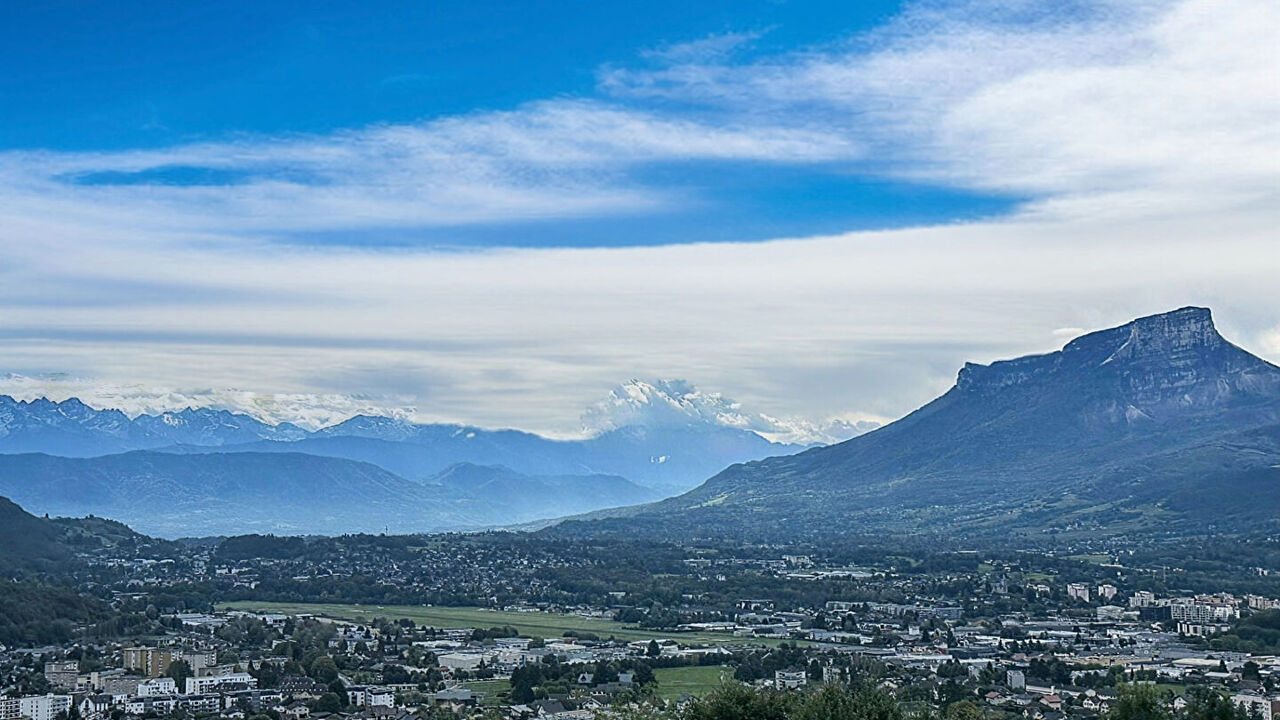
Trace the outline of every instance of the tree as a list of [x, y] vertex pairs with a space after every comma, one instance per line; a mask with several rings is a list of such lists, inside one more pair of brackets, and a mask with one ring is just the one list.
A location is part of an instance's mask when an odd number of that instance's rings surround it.
[[341, 699], [336, 693], [329, 692], [322, 695], [312, 703], [311, 709], [316, 712], [336, 713], [341, 711], [343, 706]]
[[325, 655], [321, 655], [312, 662], [309, 668], [309, 673], [312, 678], [323, 683], [329, 683], [338, 678], [338, 669], [332, 657]]
[[1193, 687], [1188, 690], [1186, 698], [1188, 703], [1180, 715], [1187, 720], [1249, 720], [1249, 714], [1244, 707], [1236, 704], [1220, 693], [1207, 687]]
[[166, 677], [172, 678], [179, 688], [183, 688], [186, 679], [193, 676], [190, 666], [185, 660], [178, 660], [170, 663], [166, 673]]
[[1159, 692], [1154, 685], [1125, 684], [1117, 686], [1118, 700], [1107, 715], [1107, 720], [1170, 720], [1171, 715], [1163, 702]]
[[656, 682], [656, 677], [651, 667], [647, 662], [639, 661], [633, 666], [633, 682], [638, 685], [642, 686], [651, 684]]
[[787, 720], [792, 701], [789, 697], [773, 692], [756, 692], [744, 685], [736, 683], [726, 683], [690, 703], [683, 716], [683, 720]]
[[659, 657], [661, 654], [661, 648], [655, 639], [651, 639], [646, 648], [646, 655], [649, 657]]
[[961, 700], [963, 701], [954, 702], [947, 706], [945, 713], [945, 720], [982, 720], [983, 716], [983, 710], [973, 700]]

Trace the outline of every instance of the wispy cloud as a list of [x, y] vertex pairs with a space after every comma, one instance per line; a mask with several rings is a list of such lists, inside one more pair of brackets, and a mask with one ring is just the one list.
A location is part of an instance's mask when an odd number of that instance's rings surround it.
[[652, 211], [681, 201], [678, 196], [630, 180], [628, 170], [651, 163], [706, 161], [813, 163], [853, 156], [858, 149], [845, 138], [824, 129], [732, 123], [712, 125], [691, 118], [671, 117], [584, 100], [536, 102], [516, 110], [448, 118], [419, 125], [390, 125], [312, 137], [252, 137], [154, 150], [101, 153], [16, 152], [0, 154], [0, 192], [28, 215], [70, 218], [97, 225], [129, 223], [135, 230], [174, 231], [192, 227], [228, 233], [298, 232], [360, 228], [416, 227], [591, 216]]

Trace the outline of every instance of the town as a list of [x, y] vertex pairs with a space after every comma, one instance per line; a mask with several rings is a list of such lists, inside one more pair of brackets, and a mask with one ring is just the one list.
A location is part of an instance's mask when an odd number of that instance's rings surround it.
[[13, 641], [0, 655], [4, 694], [0, 720], [115, 720], [158, 717], [301, 718], [608, 718], [648, 711], [669, 718], [729, 685], [800, 698], [823, 687], [869, 688], [893, 698], [906, 716], [1054, 719], [1109, 717], [1126, 687], [1147, 687], [1168, 713], [1227, 711], [1265, 720], [1280, 710], [1280, 603], [1271, 572], [1242, 550], [1235, 565], [1161, 564], [1169, 558], [1148, 550], [1109, 552], [1086, 546], [1050, 551], [935, 551], [853, 545], [841, 549], [753, 545], [685, 546], [630, 540], [627, 554], [606, 540], [583, 542], [499, 533], [473, 535], [309, 538], [254, 536], [185, 543], [147, 540], [82, 554], [71, 580], [103, 603], [85, 622], [59, 621], [55, 642]]

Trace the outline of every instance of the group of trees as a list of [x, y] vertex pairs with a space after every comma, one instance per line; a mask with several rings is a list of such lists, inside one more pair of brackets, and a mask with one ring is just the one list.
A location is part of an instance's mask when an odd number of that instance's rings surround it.
[[567, 694], [577, 682], [579, 675], [585, 672], [591, 675], [590, 685], [601, 685], [619, 681], [621, 673], [626, 672], [632, 675], [632, 683], [639, 688], [652, 685], [656, 680], [651, 666], [645, 660], [629, 659], [616, 662], [600, 661], [591, 666], [562, 664], [555, 655], [549, 655], [542, 663], [522, 665], [513, 670], [510, 680], [511, 684], [510, 697], [513, 703], [525, 703], [554, 694]]
[[[720, 686], [680, 710], [662, 709], [640, 709], [625, 716], [627, 720], [904, 720], [909, 717], [927, 720], [978, 720], [1003, 714], [993, 709], [985, 709], [973, 700], [962, 700], [950, 703], [940, 710], [921, 710], [914, 706], [909, 712], [902, 700], [885, 690], [869, 686], [823, 684], [805, 693], [787, 693], [753, 689], [745, 684], [729, 683]], [[1118, 697], [1112, 709], [1106, 713], [1104, 720], [1258, 720], [1255, 716], [1221, 693], [1208, 688], [1194, 688], [1187, 694], [1185, 707], [1174, 711], [1171, 695], [1150, 684], [1118, 685]]]

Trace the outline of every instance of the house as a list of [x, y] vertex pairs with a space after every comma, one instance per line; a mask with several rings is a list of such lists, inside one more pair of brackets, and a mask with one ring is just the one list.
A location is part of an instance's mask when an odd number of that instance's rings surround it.
[[96, 718], [105, 716], [111, 710], [115, 703], [115, 698], [107, 694], [98, 694], [94, 695], [87, 695], [81, 702], [78, 707], [81, 715], [86, 718]]
[[474, 707], [478, 705], [478, 699], [471, 690], [463, 688], [451, 688], [436, 692], [432, 697], [433, 703], [437, 705], [451, 706], [455, 709], [462, 707]]

